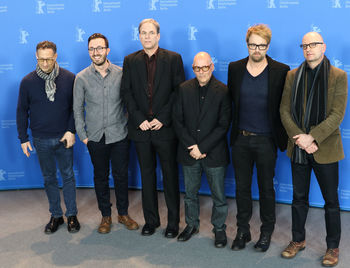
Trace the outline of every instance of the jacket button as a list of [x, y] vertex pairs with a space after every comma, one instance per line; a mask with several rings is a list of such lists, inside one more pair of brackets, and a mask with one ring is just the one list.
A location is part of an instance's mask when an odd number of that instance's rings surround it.
[[200, 129], [197, 129], [197, 132], [200, 132]]

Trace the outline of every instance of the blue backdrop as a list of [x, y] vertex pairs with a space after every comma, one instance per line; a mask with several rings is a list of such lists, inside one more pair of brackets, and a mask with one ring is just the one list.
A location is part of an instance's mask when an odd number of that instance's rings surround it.
[[[161, 28], [160, 46], [182, 54], [187, 79], [194, 77], [191, 68], [192, 59], [197, 52], [206, 51], [210, 53], [215, 65], [214, 75], [223, 82], [227, 83], [227, 71], [228, 63], [247, 56], [245, 37], [247, 28], [256, 23], [266, 23], [271, 27], [273, 35], [268, 55], [295, 68], [303, 61], [302, 51], [299, 47], [303, 35], [310, 31], [316, 31], [322, 34], [327, 45], [326, 53], [332, 64], [350, 73], [350, 38], [346, 28], [350, 23], [350, 0], [155, 0], [0, 0], [0, 86], [0, 139], [1, 143], [0, 160], [0, 189], [38, 188], [44, 186], [35, 152], [28, 160], [22, 152], [17, 137], [15, 118], [19, 83], [24, 76], [36, 67], [35, 48], [37, 43], [43, 40], [51, 40], [57, 44], [59, 65], [76, 73], [90, 64], [87, 48], [87, 37], [96, 31], [106, 35], [110, 42], [111, 53], [108, 58], [114, 63], [121, 66], [124, 56], [141, 48], [137, 28], [142, 19], [151, 17], [159, 21]], [[291, 203], [292, 191], [290, 163], [285, 153], [279, 153], [274, 181], [277, 201]], [[75, 146], [74, 169], [78, 186], [93, 186], [93, 172], [87, 148], [78, 140]], [[350, 211], [350, 182], [347, 178], [350, 173], [349, 157], [340, 162], [340, 174], [339, 193], [341, 208]], [[140, 188], [140, 176], [134, 148], [131, 149], [129, 176], [131, 187]], [[347, 111], [341, 129], [346, 156], [350, 156], [350, 116]], [[310, 194], [310, 203], [315, 206], [323, 206], [323, 200], [315, 178], [313, 176]], [[232, 166], [228, 166], [226, 192], [228, 196], [234, 196], [235, 186]], [[200, 193], [209, 193], [208, 183], [204, 179]], [[256, 179], [254, 174], [253, 197], [258, 198]], [[159, 186], [161, 187], [161, 172], [158, 168]], [[183, 190], [183, 179], [180, 175], [181, 190]]]

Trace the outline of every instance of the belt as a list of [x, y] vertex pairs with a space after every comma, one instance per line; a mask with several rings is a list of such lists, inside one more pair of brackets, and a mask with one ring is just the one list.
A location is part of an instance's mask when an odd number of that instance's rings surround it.
[[256, 133], [251, 132], [244, 130], [240, 130], [239, 133], [244, 136], [258, 136], [258, 134]]

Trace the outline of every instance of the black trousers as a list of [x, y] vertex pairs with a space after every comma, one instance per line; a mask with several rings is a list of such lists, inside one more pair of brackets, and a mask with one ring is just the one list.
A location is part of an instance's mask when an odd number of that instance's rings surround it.
[[178, 228], [179, 220], [179, 190], [178, 167], [176, 160], [177, 143], [176, 140], [168, 140], [164, 141], [158, 140], [152, 140], [144, 142], [135, 142], [135, 147], [137, 152], [139, 164], [141, 172], [142, 186], [142, 203], [145, 222], [153, 226], [160, 226], [160, 220], [158, 208], [156, 167], [157, 163], [156, 158], [156, 153], [158, 154], [160, 161], [162, 171], [163, 179], [164, 193], [166, 204], [168, 211], [168, 226], [174, 228]]
[[292, 215], [292, 237], [293, 241], [298, 242], [305, 240], [305, 226], [309, 205], [309, 190], [310, 186], [311, 170], [315, 171], [314, 172], [321, 190], [325, 203], [324, 207], [325, 211], [325, 219], [327, 236], [326, 237], [327, 248], [338, 248], [341, 234], [341, 230], [340, 211], [337, 191], [339, 178], [338, 177], [338, 162], [327, 164], [318, 164], [314, 159], [312, 155], [308, 155], [308, 164], [304, 165], [291, 163], [292, 170], [293, 190]]
[[247, 136], [239, 135], [232, 147], [232, 159], [236, 183], [237, 222], [238, 232], [246, 233], [250, 232], [250, 227], [249, 222], [252, 216], [252, 201], [251, 192], [253, 169], [255, 163], [257, 171], [257, 179], [259, 190], [259, 195], [260, 217], [262, 224], [260, 228], [260, 231], [265, 233], [272, 234], [276, 220], [275, 213], [275, 194], [273, 180], [275, 173], [275, 167], [277, 155], [277, 150], [272, 138], [263, 136]]
[[115, 190], [117, 211], [119, 215], [128, 215], [128, 173], [129, 151], [129, 142], [127, 138], [111, 144], [105, 144], [105, 136], [98, 142], [89, 141], [87, 145], [94, 169], [94, 182], [96, 195], [99, 209], [101, 212], [102, 216], [111, 216], [110, 190], [109, 185], [110, 164], [111, 164]]

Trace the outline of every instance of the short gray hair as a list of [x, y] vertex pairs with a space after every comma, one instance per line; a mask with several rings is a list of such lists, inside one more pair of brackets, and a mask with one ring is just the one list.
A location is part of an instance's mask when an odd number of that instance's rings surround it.
[[143, 24], [147, 23], [151, 23], [156, 27], [157, 33], [158, 35], [160, 31], [160, 26], [158, 22], [155, 20], [151, 18], [147, 18], [147, 19], [142, 20], [139, 25], [138, 30], [140, 34], [140, 30]]

